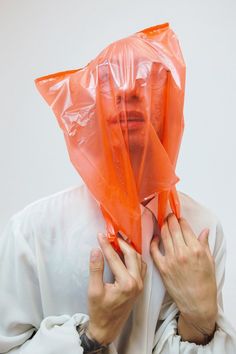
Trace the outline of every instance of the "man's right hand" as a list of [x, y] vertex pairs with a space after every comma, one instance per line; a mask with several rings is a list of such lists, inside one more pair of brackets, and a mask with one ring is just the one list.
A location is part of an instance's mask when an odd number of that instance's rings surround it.
[[[87, 331], [88, 336], [94, 339], [101, 344], [105, 345], [114, 341], [128, 318], [137, 297], [143, 289], [143, 284], [146, 272], [146, 265], [139, 254], [126, 242], [121, 239], [117, 240], [124, 257], [124, 264], [119, 256], [112, 247], [106, 237], [102, 235], [98, 235], [98, 239], [101, 249], [95, 249], [91, 251], [90, 260], [90, 272], [88, 292], [88, 306], [90, 319]], [[103, 253], [106, 259], [115, 279], [114, 283], [103, 283], [104, 262]]]

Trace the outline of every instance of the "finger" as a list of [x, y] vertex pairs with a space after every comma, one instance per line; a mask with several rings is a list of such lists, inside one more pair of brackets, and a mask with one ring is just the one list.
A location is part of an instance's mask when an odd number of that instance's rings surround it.
[[119, 238], [118, 237], [118, 242], [122, 252], [124, 256], [125, 265], [126, 265], [128, 272], [132, 277], [138, 281], [142, 280], [141, 279], [141, 259], [138, 253], [126, 242], [123, 239]]
[[100, 249], [92, 249], [90, 255], [90, 265], [89, 270], [90, 268], [89, 279], [89, 283], [88, 290], [90, 294], [90, 295], [94, 294], [98, 295], [102, 293], [104, 288], [103, 278], [104, 266], [104, 260]]
[[168, 215], [167, 219], [169, 231], [171, 235], [173, 244], [174, 246], [175, 253], [182, 253], [183, 249], [187, 248], [186, 247], [185, 239], [184, 238], [181, 227], [180, 226], [178, 220], [174, 214], [173, 213], [169, 215]]
[[142, 256], [137, 252], [136, 251], [138, 264], [139, 270], [140, 274], [141, 273], [143, 260], [142, 261]]
[[119, 256], [115, 251], [107, 239], [107, 237], [101, 234], [98, 234], [98, 240], [101, 248], [110, 268], [117, 282], [125, 281], [129, 275], [127, 270], [125, 266]]
[[142, 259], [141, 264], [141, 277], [143, 281], [146, 275], [147, 269], [147, 265]]
[[161, 228], [161, 236], [165, 252], [165, 255], [172, 255], [176, 252], [174, 252], [174, 247], [171, 235], [169, 231], [168, 225], [166, 220]]
[[160, 236], [155, 236], [152, 240], [150, 246], [150, 251], [152, 258], [154, 262], [158, 268], [159, 270], [161, 267], [162, 263], [163, 263], [165, 258], [160, 251], [159, 247], [160, 241]]
[[179, 219], [179, 224], [181, 228], [182, 232], [184, 236], [185, 242], [187, 246], [193, 248], [195, 247], [197, 242], [197, 238], [195, 234], [189, 224], [186, 219], [182, 218]]
[[199, 242], [203, 245], [205, 249], [207, 249], [211, 254], [209, 243], [209, 229], [207, 228], [203, 230], [202, 231], [198, 237]]
[[[142, 265], [142, 257], [138, 252], [136, 253], [137, 255], [139, 270], [141, 273]], [[119, 239], [122, 239], [123, 240], [129, 244], [128, 241], [128, 239], [120, 230], [118, 234], [119, 236], [118, 240]], [[125, 262], [124, 259], [124, 254], [122, 254], [122, 261]]]

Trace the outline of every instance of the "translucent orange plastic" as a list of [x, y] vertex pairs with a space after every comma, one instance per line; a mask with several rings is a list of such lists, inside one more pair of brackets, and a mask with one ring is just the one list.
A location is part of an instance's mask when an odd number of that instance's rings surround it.
[[185, 66], [177, 38], [173, 31], [169, 28], [169, 24], [165, 23], [141, 31], [111, 44], [86, 66], [80, 69], [62, 72], [42, 77], [35, 80], [38, 90], [52, 109], [64, 134], [71, 161], [95, 198], [99, 202], [107, 227], [107, 234], [114, 247], [118, 250], [117, 237], [118, 232], [126, 236], [131, 245], [141, 254], [142, 243], [140, 203], [150, 196], [158, 194], [157, 218], [161, 227], [164, 219], [168, 200], [176, 217], [180, 217], [180, 207], [175, 185], [179, 179], [175, 173], [175, 168], [184, 126], [183, 111], [185, 79]]

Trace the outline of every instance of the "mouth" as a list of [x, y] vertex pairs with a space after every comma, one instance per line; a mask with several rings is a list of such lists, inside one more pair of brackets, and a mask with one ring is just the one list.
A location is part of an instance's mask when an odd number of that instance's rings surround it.
[[145, 121], [143, 113], [138, 111], [121, 111], [120, 113], [112, 117], [111, 116], [110, 123], [115, 125], [119, 124], [122, 130], [126, 129], [127, 127], [129, 130], [133, 130], [138, 129], [143, 126], [143, 125]]

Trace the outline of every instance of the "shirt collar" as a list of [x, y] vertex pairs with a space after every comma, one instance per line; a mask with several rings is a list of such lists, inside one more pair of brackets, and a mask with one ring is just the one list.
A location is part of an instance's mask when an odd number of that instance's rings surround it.
[[[140, 203], [141, 209], [141, 214], [142, 216], [145, 211], [145, 210], [149, 210], [152, 213], [154, 225], [154, 234], [160, 234], [160, 228], [157, 221], [158, 203], [158, 196], [156, 193], [153, 198], [144, 206], [141, 204]], [[168, 202], [165, 216], [172, 212], [170, 206], [169, 202]]]

